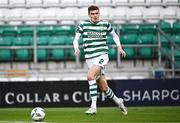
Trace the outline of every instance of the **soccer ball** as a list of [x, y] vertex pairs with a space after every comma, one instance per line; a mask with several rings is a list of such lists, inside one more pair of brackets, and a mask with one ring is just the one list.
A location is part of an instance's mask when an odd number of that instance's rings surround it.
[[35, 122], [39, 122], [42, 121], [45, 117], [45, 112], [43, 108], [37, 107], [35, 108], [31, 111], [31, 116], [32, 120], [37, 121]]

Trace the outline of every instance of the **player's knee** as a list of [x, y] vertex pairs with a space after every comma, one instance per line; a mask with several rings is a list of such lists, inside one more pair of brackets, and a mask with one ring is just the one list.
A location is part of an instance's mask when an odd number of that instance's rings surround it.
[[108, 87], [106, 86], [101, 86], [100, 89], [102, 92], [106, 92], [108, 89]]
[[91, 74], [87, 74], [87, 77], [88, 81], [93, 80], [96, 78]]

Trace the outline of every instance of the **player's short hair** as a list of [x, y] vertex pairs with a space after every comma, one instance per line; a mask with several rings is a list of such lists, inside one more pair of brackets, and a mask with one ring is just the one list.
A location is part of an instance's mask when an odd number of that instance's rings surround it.
[[90, 14], [90, 11], [97, 10], [99, 10], [99, 7], [94, 5], [92, 5], [88, 7], [88, 14]]

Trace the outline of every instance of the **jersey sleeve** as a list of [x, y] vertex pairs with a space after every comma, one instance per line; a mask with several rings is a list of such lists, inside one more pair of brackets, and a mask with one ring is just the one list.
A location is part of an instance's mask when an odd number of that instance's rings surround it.
[[83, 32], [83, 28], [81, 23], [79, 24], [78, 25], [76, 29], [76, 33], [78, 33], [82, 34]]
[[114, 30], [109, 22], [108, 21], [107, 27], [108, 33], [110, 33]]

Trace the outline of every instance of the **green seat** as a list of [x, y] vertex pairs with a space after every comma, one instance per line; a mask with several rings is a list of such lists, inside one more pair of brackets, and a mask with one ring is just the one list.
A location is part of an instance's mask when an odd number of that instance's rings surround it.
[[48, 41], [49, 45], [65, 45], [66, 44], [67, 36], [63, 35], [58, 35], [60, 36], [51, 36], [49, 39], [49, 43]]
[[72, 36], [66, 36], [66, 45], [70, 45], [73, 46], [73, 44], [74, 36], [70, 35]]
[[117, 57], [117, 48], [109, 48], [109, 59], [111, 60], [115, 60]]
[[73, 25], [60, 25], [58, 26], [54, 26], [53, 29], [53, 33], [57, 35], [75, 35], [75, 26]]
[[[15, 59], [19, 61], [27, 61], [31, 59], [30, 53], [30, 49], [16, 49], [15, 52]], [[32, 38], [31, 40], [32, 37], [23, 36], [23, 37], [16, 38], [18, 39], [14, 41], [14, 45], [17, 46], [30, 46], [32, 43]]]
[[120, 30], [120, 31], [123, 35], [125, 33], [126, 34], [130, 34], [128, 33], [132, 34], [131, 33], [135, 34], [136, 32], [136, 35], [139, 31], [139, 25], [133, 24], [135, 25], [125, 24], [124, 26], [123, 24]]
[[4, 37], [0, 38], [0, 46], [11, 46], [15, 38], [16, 37], [10, 36], [2, 36]]
[[[162, 35], [160, 35], [160, 39], [162, 47], [165, 48], [170, 48], [170, 44], [168, 40]], [[170, 39], [171, 38], [171, 34], [166, 34], [166, 37], [167, 35]]]
[[146, 33], [151, 34], [156, 34], [157, 30], [155, 29], [157, 28], [155, 24], [143, 24], [139, 26], [140, 33], [143, 34], [148, 34]]
[[12, 59], [12, 51], [8, 49], [0, 49], [0, 61], [11, 61]]
[[173, 34], [180, 34], [180, 22], [174, 22], [173, 25]]
[[161, 29], [166, 33], [172, 34], [173, 30], [170, 23], [165, 21], [160, 21], [160, 23], [159, 24]]
[[21, 36], [23, 37], [16, 38], [14, 41], [14, 45], [19, 46], [28, 46], [32, 45], [33, 41], [32, 37], [30, 36]]
[[149, 59], [153, 57], [153, 49], [152, 48], [142, 47], [144, 48], [140, 48], [139, 51], [139, 57], [143, 59]]
[[127, 34], [125, 35], [121, 35], [120, 40], [122, 44], [136, 44], [138, 37], [136, 34]]
[[60, 49], [56, 48], [54, 49], [52, 49], [51, 52], [51, 59], [54, 60], [64, 60], [66, 58], [65, 54], [65, 50], [64, 49]]
[[18, 32], [16, 27], [12, 26], [5, 26], [1, 27], [2, 29], [2, 34], [8, 36], [16, 36]]
[[53, 27], [51, 26], [41, 25], [36, 27], [37, 33], [38, 36], [43, 35], [49, 35], [50, 36], [53, 32]]
[[48, 59], [48, 50], [46, 49], [37, 49], [37, 58], [39, 61], [43, 61]]
[[[72, 48], [71, 47], [69, 51], [69, 55], [68, 59], [71, 60], [75, 60], [74, 49]], [[81, 47], [80, 49], [80, 53], [79, 56], [81, 60], [84, 60], [84, 51]]]
[[141, 40], [143, 41], [138, 43], [147, 44], [152, 44], [156, 42], [157, 44], [157, 34], [156, 25], [154, 24], [144, 24], [140, 25], [140, 31], [139, 40], [140, 38]]
[[135, 48], [125, 47], [124, 50], [126, 53], [126, 57], [124, 58], [128, 59], [132, 59], [136, 57]]
[[30, 50], [26, 49], [20, 49], [16, 50], [16, 60], [21, 61], [27, 61], [31, 59]]
[[37, 40], [37, 44], [40, 45], [48, 45], [49, 37], [50, 36], [44, 36], [42, 35], [38, 37]]
[[180, 45], [180, 34], [175, 34], [171, 37], [172, 41], [174, 41], [179, 47]]
[[69, 58], [67, 59], [71, 60], [75, 60], [74, 49], [72, 47], [69, 51]]
[[26, 35], [33, 36], [33, 27], [31, 26], [19, 26], [18, 29], [18, 33], [19, 35], [23, 35], [23, 36], [25, 35], [28, 36]]
[[[9, 61], [13, 59], [13, 57], [12, 50], [10, 49], [0, 49], [0, 61]], [[11, 36], [6, 36], [1, 38], [0, 36], [0, 46], [12, 46], [12, 43], [15, 38]]]
[[110, 45], [115, 44], [114, 40], [113, 40], [112, 36], [107, 36], [107, 44]]
[[138, 40], [138, 44], [153, 44], [154, 42], [154, 38], [153, 40], [154, 35], [152, 34], [144, 34], [140, 36], [139, 36]]

